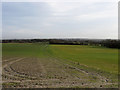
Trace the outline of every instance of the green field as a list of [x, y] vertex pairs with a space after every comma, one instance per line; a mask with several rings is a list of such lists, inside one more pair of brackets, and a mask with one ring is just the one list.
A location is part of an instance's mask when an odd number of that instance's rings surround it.
[[[8, 43], [6, 44], [2, 44], [3, 57], [18, 57], [41, 58], [50, 58], [55, 59], [60, 62], [71, 65], [74, 67], [78, 68], [87, 72], [97, 73], [99, 75], [106, 77], [111, 81], [109, 82], [117, 83], [118, 65], [118, 49], [113, 49], [97, 46], [73, 45], [50, 45], [35, 43], [37, 44], [22, 44], [24, 43], [18, 44]], [[114, 84], [113, 83], [112, 87], [116, 87], [118, 85]], [[73, 74], [75, 73], [74, 71]], [[107, 88], [107, 83], [106, 86]], [[109, 85], [108, 86], [109, 88]]]
[[51, 56], [56, 58], [60, 58], [60, 59], [72, 61], [82, 63], [80, 64], [84, 64], [91, 67], [96, 68], [107, 71], [112, 73], [116, 73], [117, 75], [118, 71], [118, 49], [112, 49], [100, 47], [92, 46], [88, 46], [72, 45], [52, 45], [46, 46], [38, 44], [3, 44], [3, 56], [5, 55], [12, 56], [10, 55], [15, 56], [27, 56], [40, 57], [44, 57]]

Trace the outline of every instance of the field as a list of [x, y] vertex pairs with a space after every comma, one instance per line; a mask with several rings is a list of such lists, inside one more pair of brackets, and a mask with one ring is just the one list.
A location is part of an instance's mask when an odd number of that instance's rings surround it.
[[105, 88], [109, 87], [110, 88], [117, 88], [118, 86], [118, 49], [113, 49], [97, 46], [74, 45], [51, 45], [39, 43], [27, 43], [29, 44], [21, 43], [22, 44], [14, 43], [8, 43], [6, 44], [4, 43], [2, 48], [3, 54], [2, 62], [3, 66], [3, 76], [2, 74], [3, 80], [3, 87], [7, 87], [30, 88], [61, 88], [66, 87], [66, 88], [70, 87], [77, 88]]

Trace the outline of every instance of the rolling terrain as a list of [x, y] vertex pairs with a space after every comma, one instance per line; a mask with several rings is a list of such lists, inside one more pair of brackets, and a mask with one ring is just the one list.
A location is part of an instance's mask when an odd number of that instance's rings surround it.
[[118, 49], [111, 49], [97, 46], [77, 45], [53, 45], [38, 43], [26, 43], [28, 44], [22, 43], [8, 43], [4, 43], [3, 46], [3, 56], [2, 60], [3, 68], [3, 76], [2, 74], [3, 80], [3, 87], [7, 87], [7, 88], [11, 87], [26, 88], [53, 88], [66, 87], [87, 88], [100, 88], [98, 87], [105, 88], [107, 87], [112, 88], [117, 88], [118, 86]]

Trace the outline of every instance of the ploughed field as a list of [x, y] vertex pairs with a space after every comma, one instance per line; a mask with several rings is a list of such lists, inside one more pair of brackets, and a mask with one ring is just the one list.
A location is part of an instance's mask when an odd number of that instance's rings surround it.
[[118, 86], [118, 50], [116, 49], [112, 49], [101, 47], [95, 46], [91, 46], [71, 45], [50, 45], [43, 43], [26, 44], [24, 43], [8, 43], [6, 44], [2, 44], [3, 46], [3, 53], [2, 64], [3, 70], [2, 75], [3, 83], [3, 87], [10, 88], [8, 87], [17, 88], [58, 88], [62, 87], [87, 88], [100, 88], [98, 87], [105, 88], [107, 87], [112, 88], [117, 88]]

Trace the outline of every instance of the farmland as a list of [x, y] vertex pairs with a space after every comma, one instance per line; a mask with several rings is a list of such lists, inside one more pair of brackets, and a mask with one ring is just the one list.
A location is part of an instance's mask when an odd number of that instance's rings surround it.
[[4, 43], [2, 48], [3, 50], [3, 56], [2, 60], [3, 68], [3, 76], [2, 74], [3, 80], [3, 87], [11, 87], [16, 88], [14, 87], [27, 88], [52, 88], [65, 87], [90, 88], [96, 88], [94, 87], [100, 88], [98, 87], [105, 88], [107, 87], [112, 88], [117, 88], [118, 86], [118, 49], [112, 49], [98, 46], [80, 45], [53, 45], [38, 43]]

